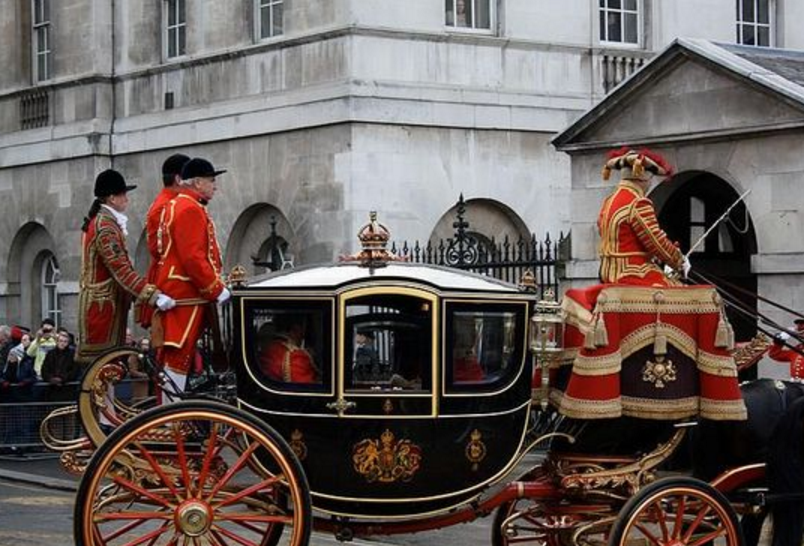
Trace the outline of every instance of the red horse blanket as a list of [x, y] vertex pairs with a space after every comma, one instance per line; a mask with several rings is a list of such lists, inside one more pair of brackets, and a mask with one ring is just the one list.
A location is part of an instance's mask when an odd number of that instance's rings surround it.
[[587, 289], [567, 291], [563, 303], [565, 318], [565, 351], [561, 358], [551, 364], [550, 400], [561, 413], [573, 418], [596, 419], [626, 416], [660, 420], [675, 420], [698, 416], [714, 420], [745, 420], [746, 411], [738, 384], [736, 365], [730, 351], [733, 344], [733, 332], [726, 319], [721, 298], [712, 286], [654, 288], [620, 285], [599, 285]]

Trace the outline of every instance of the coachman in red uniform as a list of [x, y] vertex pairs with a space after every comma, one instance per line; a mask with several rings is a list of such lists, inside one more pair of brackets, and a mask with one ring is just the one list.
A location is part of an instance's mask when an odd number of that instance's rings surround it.
[[[145, 279], [150, 283], [155, 283], [160, 255], [161, 254], [158, 243], [158, 231], [163, 211], [168, 203], [176, 196], [181, 179], [181, 171], [184, 165], [190, 158], [182, 154], [174, 154], [167, 158], [163, 164], [162, 171], [163, 188], [155, 198], [146, 215], [146, 241], [149, 254], [149, 265]], [[153, 308], [142, 304], [136, 308], [136, 321], [144, 328], [149, 328], [152, 320]]]
[[167, 309], [174, 301], [158, 290], [156, 286], [137, 274], [131, 264], [125, 242], [127, 219], [124, 212], [128, 204], [127, 192], [137, 187], [127, 185], [121, 173], [110, 169], [100, 173], [96, 179], [94, 193], [96, 198], [83, 224], [82, 255], [79, 302], [79, 341], [76, 361], [89, 362], [107, 350], [124, 344], [129, 308], [133, 298], [145, 305], [157, 305]]
[[599, 251], [601, 261], [600, 272], [601, 282], [654, 286], [677, 284], [666, 276], [660, 263], [676, 271], [689, 272], [689, 264], [675, 243], [671, 241], [659, 226], [652, 201], [646, 195], [652, 176], [670, 176], [673, 170], [660, 155], [647, 150], [634, 151], [624, 148], [610, 153], [602, 174], [607, 181], [612, 170], [622, 170], [621, 179], [615, 190], [604, 202], [598, 218], [598, 226], [601, 240]]
[[[798, 343], [795, 349], [787, 348], [785, 345], [791, 338], [790, 334], [783, 332], [774, 337], [774, 342], [769, 349], [768, 356], [777, 362], [789, 362], [790, 379], [798, 381], [804, 381], [804, 343]], [[797, 319], [794, 321], [796, 328], [798, 338], [804, 337], [804, 319]]]
[[157, 243], [161, 250], [155, 283], [163, 290], [173, 295], [177, 303], [176, 307], [164, 313], [154, 313], [152, 335], [156, 346], [161, 348], [161, 361], [172, 382], [164, 387], [169, 397], [172, 387], [183, 391], [196, 348], [196, 344], [208, 319], [210, 305], [227, 301], [231, 295], [222, 280], [222, 260], [213, 222], [207, 211], [206, 205], [216, 191], [216, 177], [226, 171], [216, 170], [208, 160], [194, 157], [185, 164], [182, 171], [182, 180], [177, 194], [165, 207], [158, 230]]

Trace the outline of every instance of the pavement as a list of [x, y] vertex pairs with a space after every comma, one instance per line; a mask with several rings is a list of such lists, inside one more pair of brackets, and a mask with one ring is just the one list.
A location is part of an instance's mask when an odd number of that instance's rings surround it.
[[77, 490], [79, 477], [67, 473], [62, 467], [57, 454], [49, 453], [24, 453], [19, 455], [13, 454], [6, 454], [0, 455], [0, 479], [20, 483], [30, 484], [63, 491], [73, 492]]

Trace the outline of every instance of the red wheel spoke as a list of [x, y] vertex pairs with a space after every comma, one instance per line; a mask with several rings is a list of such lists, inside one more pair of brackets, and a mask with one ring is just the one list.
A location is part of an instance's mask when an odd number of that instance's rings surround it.
[[212, 528], [216, 531], [244, 546], [259, 546], [258, 544], [251, 541], [225, 528], [216, 525]]
[[94, 515], [93, 521], [99, 523], [113, 521], [140, 520], [146, 521], [149, 520], [169, 520], [173, 519], [173, 514], [166, 512], [116, 512], [114, 513], [99, 513]]
[[662, 507], [660, 502], [658, 501], [653, 504], [653, 506], [656, 511], [656, 517], [658, 520], [661, 529], [663, 541], [666, 543], [670, 541], [670, 535], [669, 530], [667, 526], [667, 515]]
[[530, 542], [536, 540], [542, 543], [547, 542], [545, 537], [542, 535], [538, 535], [539, 536], [515, 537], [506, 539], [509, 544], [526, 542]]
[[202, 469], [198, 479], [199, 497], [202, 494], [209, 471], [212, 459], [216, 450], [216, 443], [218, 431], [218, 423], [214, 422], [211, 427], [208, 446], [202, 462]]
[[674, 539], [679, 539], [681, 531], [683, 527], [683, 518], [686, 506], [686, 496], [681, 495], [679, 499], [678, 504], [674, 527], [672, 537]]
[[271, 527], [270, 525], [266, 528], [261, 528], [255, 525], [253, 525], [246, 521], [241, 521], [235, 520], [231, 522], [251, 531], [257, 533], [264, 535], [268, 532]]
[[221, 479], [217, 483], [207, 498], [209, 503], [214, 497], [232, 478], [237, 472], [243, 468], [252, 454], [257, 448], [260, 445], [255, 442], [248, 446], [248, 447], [240, 456]]
[[690, 539], [695, 531], [700, 525], [707, 513], [709, 513], [711, 509], [711, 506], [707, 504], [699, 511], [696, 517], [687, 529], [682, 540], [685, 543], [689, 542]]
[[688, 546], [700, 546], [717, 538], [726, 535], [726, 528], [719, 527], [714, 531], [700, 538], [693, 543]]
[[137, 441], [134, 445], [139, 449], [142, 456], [146, 459], [165, 485], [178, 500], [185, 500], [172, 482], [165, 473], [161, 466], [148, 449], [143, 446]]
[[644, 523], [636, 522], [635, 527], [640, 530], [643, 534], [650, 542], [659, 546], [662, 544], [662, 541], [657, 537], [646, 527]]
[[175, 422], [171, 424], [174, 431], [174, 437], [177, 447], [178, 463], [181, 469], [182, 479], [187, 491], [187, 498], [192, 497], [192, 492], [185, 449], [184, 439], [180, 429], [180, 423]]
[[271, 523], [276, 523], [291, 524], [293, 520], [291, 516], [283, 515], [274, 516], [272, 515], [262, 515], [246, 513], [216, 513], [215, 518], [217, 520], [226, 520], [234, 522], [248, 522]]
[[225, 546], [225, 540], [213, 529], [211, 529], [210, 533], [207, 537], [209, 540], [212, 546]]
[[125, 544], [124, 546], [137, 546], [147, 541], [158, 537], [167, 531], [168, 531], [171, 525], [169, 523], [165, 523], [165, 524], [158, 528], [142, 536], [135, 540]]
[[[147, 521], [150, 521], [147, 519], [140, 519], [142, 520], [132, 522], [127, 524], [116, 531], [104, 537], [102, 537], [102, 541], [104, 544], [109, 542], [128, 532], [129, 532], [138, 527]], [[97, 519], [95, 519], [95, 523], [99, 523]]]
[[156, 494], [151, 492], [144, 488], [119, 476], [113, 477], [113, 482], [123, 487], [128, 490], [148, 498], [161, 505], [170, 508], [174, 506], [166, 499]]
[[221, 502], [212, 505], [212, 507], [216, 509], [236, 502], [249, 495], [280, 481], [278, 477], [272, 477], [245, 489], [220, 501]]

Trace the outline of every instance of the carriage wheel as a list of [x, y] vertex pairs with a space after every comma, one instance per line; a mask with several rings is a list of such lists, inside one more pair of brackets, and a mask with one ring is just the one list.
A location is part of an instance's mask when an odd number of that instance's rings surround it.
[[571, 504], [546, 504], [534, 499], [523, 498], [504, 503], [497, 509], [492, 527], [492, 546], [536, 545], [543, 546], [566, 546], [572, 544], [603, 546], [606, 542], [607, 533], [609, 525], [598, 525], [611, 519], [611, 510], [594, 510]]
[[129, 356], [139, 356], [138, 350], [128, 348], [118, 348], [104, 353], [92, 362], [83, 375], [78, 400], [79, 413], [83, 427], [94, 446], [98, 447], [102, 444], [108, 435], [101, 426], [101, 415], [105, 413], [106, 419], [112, 426], [116, 426], [154, 404], [156, 399], [147, 399], [136, 405], [129, 406], [117, 400], [114, 408], [109, 407], [109, 399], [106, 395], [109, 385], [114, 385], [123, 379], [127, 373], [127, 364]]
[[678, 477], [659, 480], [641, 490], [624, 505], [611, 532], [609, 546], [627, 546], [631, 544], [643, 544], [649, 546], [745, 546], [735, 511], [723, 495], [707, 483], [692, 478]]
[[153, 546], [221, 546], [231, 544], [246, 546], [306, 546], [311, 534], [311, 508], [309, 490], [303, 470], [288, 444], [268, 425], [242, 410], [213, 401], [191, 401], [162, 406], [138, 415], [115, 430], [96, 452], [81, 480], [77, 494], [74, 518], [75, 543], [81, 546], [118, 546], [139, 544]]

